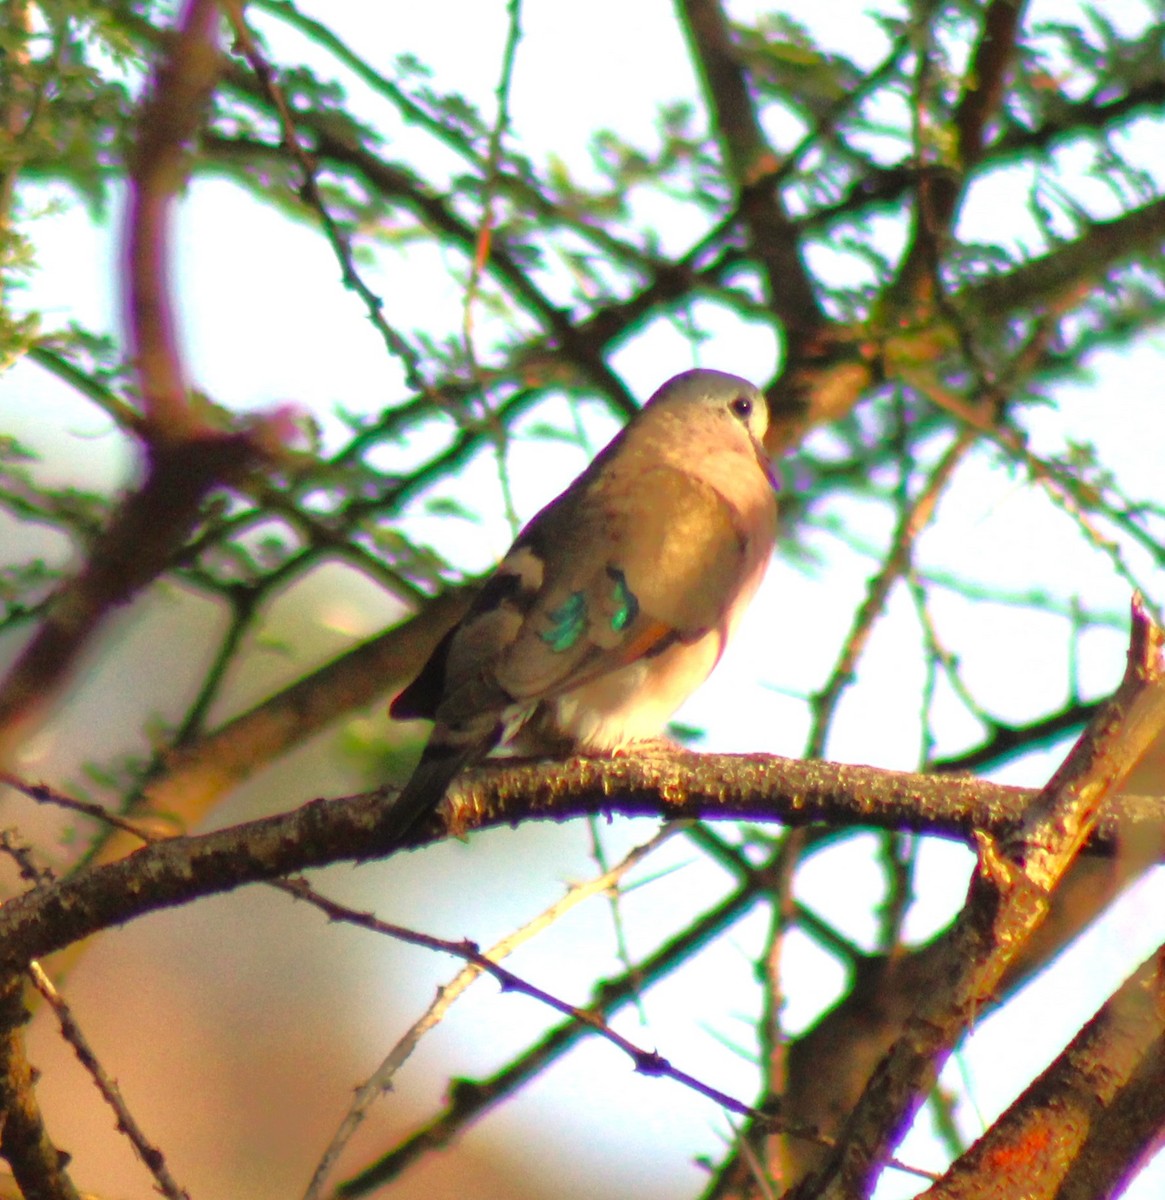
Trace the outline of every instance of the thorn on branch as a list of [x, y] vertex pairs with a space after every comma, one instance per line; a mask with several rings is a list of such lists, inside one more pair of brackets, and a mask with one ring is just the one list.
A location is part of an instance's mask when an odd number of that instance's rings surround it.
[[659, 1076], [665, 1074], [669, 1069], [669, 1064], [657, 1051], [647, 1051], [638, 1053], [635, 1059], [635, 1072], [648, 1076]]

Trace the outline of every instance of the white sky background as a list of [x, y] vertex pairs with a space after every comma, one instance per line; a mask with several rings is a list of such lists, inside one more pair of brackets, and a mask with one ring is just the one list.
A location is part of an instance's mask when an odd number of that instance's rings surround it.
[[[181, 213], [178, 276], [184, 337], [198, 386], [229, 408], [255, 409], [290, 401], [311, 407], [325, 422], [333, 406], [373, 413], [401, 396], [401, 380], [319, 236], [280, 220], [228, 183], [196, 184]], [[589, 135], [608, 126], [630, 141], [653, 145], [656, 103], [697, 92], [688, 57], [669, 4], [600, 0], [579, 9], [549, 0], [526, 0], [511, 103], [512, 143], [539, 163], [554, 153], [585, 174]], [[825, 680], [869, 569], [824, 531], [811, 540], [821, 566], [776, 562], [745, 630], [716, 675], [679, 717], [707, 730], [706, 748], [799, 754], [808, 728], [803, 697]], [[639, 1079], [607, 1047], [591, 1046], [558, 1068], [529, 1096], [490, 1118], [470, 1136], [526, 1138], [524, 1122], [537, 1121], [551, 1177], [571, 1160], [568, 1140], [583, 1134], [588, 1164], [602, 1162], [611, 1182], [590, 1195], [692, 1194], [700, 1177], [686, 1157], [695, 1150], [715, 1155], [728, 1127], [711, 1105], [666, 1082]], [[922, 563], [1020, 591], [1037, 587], [1123, 618], [1128, 590], [1028, 485], [981, 458], [961, 471], [920, 551]], [[999, 1017], [982, 1022], [963, 1055], [976, 1103], [987, 1122], [1043, 1066], [1136, 964], [1165, 938], [1165, 889], [1159, 870], [1090, 934], [1087, 950], [1050, 969]], [[1027, 421], [1037, 451], [1093, 440], [1133, 495], [1162, 501], [1164, 343], [1160, 337], [1129, 351], [1096, 357], [1093, 381], [1061, 387], [1056, 412], [1031, 412]], [[648, 998], [649, 1029], [625, 1018], [618, 1027], [695, 1075], [747, 1099], [753, 1072], [717, 1039], [752, 1042], [747, 1028], [755, 993], [748, 962], [763, 931], [753, 920]], [[435, 932], [487, 941], [537, 911], [550, 897], [528, 880], [537, 871], [554, 881], [586, 870], [582, 827], [500, 834], [434, 853], [448, 891], [427, 893], [425, 925]], [[316, 6], [334, 30], [381, 65], [406, 48], [490, 115], [505, 33], [503, 2], [334, 4]], [[952, 596], [935, 604], [944, 629], [978, 647], [968, 666], [970, 686], [985, 707], [1006, 721], [1061, 702], [1068, 623]], [[913, 768], [919, 750], [917, 636], [912, 612], [900, 596], [879, 626], [836, 723], [830, 756], [891, 767]], [[116, 328], [115, 244], [76, 208], [35, 226], [40, 272], [29, 286], [28, 305], [97, 328]], [[126, 464], [99, 419], [26, 363], [0, 381], [3, 426], [64, 462], [57, 434], [72, 434], [74, 461], [63, 469], [115, 477]], [[380, 257], [363, 274], [402, 327], [443, 328], [459, 325], [462, 262], [425, 249]], [[474, 1075], [524, 1043], [542, 1016], [525, 1001], [482, 992], [423, 1052], [426, 1071]], [[800, 879], [800, 896], [859, 942], [868, 941], [878, 881], [859, 841], [809, 865]], [[465, 473], [483, 524], [467, 526], [418, 514], [411, 525], [469, 571], [484, 568], [509, 544], [495, 465], [484, 457]], [[539, 984], [577, 998], [610, 948], [609, 918], [597, 908], [574, 927], [587, 941], [553, 940], [534, 957]], [[912, 933], [933, 930], [962, 902], [970, 860], [965, 852], [942, 842], [926, 844]], [[586, 461], [579, 452], [519, 440], [509, 459], [519, 515], [529, 517]], [[659, 323], [612, 356], [612, 364], [641, 398], [694, 359], [681, 333]], [[698, 361], [765, 382], [779, 361], [771, 332], [720, 315]], [[676, 923], [676, 907], [701, 900], [723, 880], [686, 870], [628, 900], [644, 948]], [[841, 978], [819, 950], [794, 936], [789, 953], [791, 1027], [803, 1027]], [[855, 18], [856, 4], [829, 0], [800, 15], [838, 49], [873, 64], [886, 42], [874, 22]], [[1124, 632], [1092, 631], [1081, 641], [1081, 688], [1089, 698], [1112, 690], [1123, 667]], [[381, 627], [389, 610], [347, 585], [323, 593], [317, 620], [350, 637]], [[853, 502], [834, 510], [864, 539], [885, 538], [887, 514]], [[1012, 782], [1042, 784], [1063, 751], [1048, 751], [995, 774]], [[664, 246], [686, 246], [695, 229], [674, 206], [659, 217]], [[420, 1008], [449, 966], [431, 961], [407, 980]], [[972, 723], [950, 716], [938, 752], [954, 752], [978, 739]], [[1141, 1200], [1164, 1193], [1165, 1168], [1159, 1161], [1126, 1194]], [[906, 1142], [899, 1156], [930, 1167], [938, 1163], [923, 1131]], [[368, 1017], [370, 1065], [400, 1032]], [[963, 217], [998, 236], [1004, 201]], [[272, 38], [272, 58], [290, 64], [304, 45], [282, 32]], [[387, 877], [404, 892], [425, 865], [413, 855]], [[612, 829], [616, 848], [645, 839], [649, 822]], [[890, 1173], [879, 1197], [909, 1196], [919, 1185]], [[1163, 600], [1160, 575], [1132, 554], [1155, 602]], [[487, 872], [501, 838], [510, 838], [505, 876]], [[389, 152], [405, 159], [416, 136], [402, 128]], [[594, 406], [596, 447], [616, 427]], [[704, 1034], [693, 1033], [691, 1009], [709, 1012]], [[464, 909], [466, 871], [473, 882], [474, 913]], [[532, 855], [516, 881], [512, 854]], [[722, 1016], [734, 1008], [745, 1018], [737, 1029]], [[963, 1129], [977, 1132], [974, 1114], [963, 1110]], [[395, 969], [384, 987], [403, 986]]]

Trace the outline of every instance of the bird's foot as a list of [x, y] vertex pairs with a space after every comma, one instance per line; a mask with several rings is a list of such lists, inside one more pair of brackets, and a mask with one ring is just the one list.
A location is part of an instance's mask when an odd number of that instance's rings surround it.
[[671, 756], [686, 749], [683, 745], [674, 739], [663, 735], [655, 737], [640, 739], [615, 748], [611, 754], [612, 757], [630, 757], [660, 755], [666, 755]]

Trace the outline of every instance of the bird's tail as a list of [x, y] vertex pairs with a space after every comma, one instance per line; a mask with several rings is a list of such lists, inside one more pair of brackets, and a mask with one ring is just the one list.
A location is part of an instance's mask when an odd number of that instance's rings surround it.
[[503, 727], [492, 722], [486, 731], [481, 727], [451, 728], [439, 725], [434, 731], [415, 770], [385, 816], [384, 830], [390, 840], [396, 842], [424, 817], [438, 809], [449, 785], [460, 771], [489, 752], [501, 738]]

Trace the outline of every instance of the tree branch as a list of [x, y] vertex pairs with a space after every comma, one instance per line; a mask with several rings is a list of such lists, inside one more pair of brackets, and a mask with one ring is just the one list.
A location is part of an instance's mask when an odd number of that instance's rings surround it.
[[31, 966], [33, 984], [57, 1016], [62, 1037], [74, 1050], [79, 1060], [116, 1116], [118, 1129], [126, 1135], [135, 1152], [153, 1176], [159, 1193], [170, 1200], [190, 1200], [189, 1193], [174, 1180], [163, 1154], [146, 1136], [126, 1104], [116, 1081], [109, 1076], [84, 1035], [70, 1007], [35, 961]]
[[857, 663], [884, 608], [895, 583], [910, 571], [916, 542], [930, 521], [940, 498], [962, 461], [978, 440], [978, 432], [966, 426], [952, 441], [925, 481], [919, 493], [902, 511], [881, 568], [868, 582], [865, 597], [855, 614], [838, 659], [824, 687], [813, 696], [811, 702], [812, 721], [805, 752], [807, 757], [815, 758], [824, 755], [830, 725], [840, 699], [853, 679]]
[[140, 379], [147, 426], [153, 437], [181, 440], [201, 432], [203, 423], [189, 403], [174, 317], [170, 279], [170, 215], [172, 203], [188, 172], [184, 154], [218, 78], [218, 9], [214, 0], [187, 0], [171, 51], [160, 60], [141, 111], [134, 148], [130, 158], [130, 199], [126, 211], [125, 247], [127, 328]]
[[1116, 1194], [1114, 1188], [1160, 1137], [1165, 1114], [1165, 951], [1159, 950], [1134, 973], [1072, 1040], [1068, 1047], [953, 1166], [939, 1183], [923, 1192], [918, 1200], [953, 1200], [973, 1195], [1007, 1195], [1032, 1200], [1076, 1200]]
[[1018, 827], [1001, 839], [979, 834], [979, 862], [965, 907], [936, 958], [933, 986], [924, 990], [900, 1037], [878, 1065], [845, 1126], [840, 1149], [821, 1178], [802, 1184], [797, 1196], [837, 1200], [867, 1191], [888, 1153], [909, 1124], [933, 1083], [954, 1042], [994, 993], [1004, 972], [1048, 914], [1048, 895], [1057, 886], [1095, 822], [1102, 798], [1117, 787], [1165, 725], [1165, 687], [1161, 649], [1164, 633], [1152, 621], [1139, 596], [1134, 598], [1128, 669], [1120, 687], [1090, 725], [1046, 787], [1024, 808]]
[[[587, 1021], [567, 1020], [553, 1027], [525, 1052], [487, 1078], [480, 1080], [460, 1080], [452, 1089], [442, 1110], [403, 1139], [399, 1145], [337, 1188], [337, 1195], [349, 1200], [365, 1196], [399, 1176], [431, 1150], [447, 1145], [462, 1131], [519, 1090], [590, 1034], [591, 1028]], [[642, 994], [645, 987], [670, 975], [750, 910], [756, 897], [752, 885], [735, 889], [729, 896], [697, 918], [689, 928], [660, 946], [625, 974], [597, 982], [588, 1011], [607, 1021]]]
[[692, 52], [700, 68], [713, 118], [711, 123], [721, 139], [727, 173], [737, 190], [738, 214], [750, 234], [750, 243], [765, 273], [767, 302], [785, 327], [791, 341], [800, 347], [826, 322], [809, 275], [801, 258], [796, 225], [788, 219], [771, 178], [778, 161], [761, 127], [739, 55], [732, 41], [730, 26], [719, 0], [679, 0], [678, 6]]
[[16, 974], [7, 979], [0, 994], [0, 1113], [4, 1114], [0, 1128], [0, 1154], [8, 1161], [22, 1196], [39, 1200], [81, 1200], [66, 1170], [68, 1157], [55, 1147], [48, 1135], [34, 1089], [37, 1072], [27, 1060], [24, 1029], [28, 1016], [23, 997], [23, 976]]
[[150, 97], [142, 109], [131, 169], [131, 198], [127, 211], [125, 235], [127, 324], [137, 363], [144, 413], [137, 430], [147, 451], [144, 479], [122, 502], [92, 546], [78, 574], [59, 588], [47, 615], [0, 684], [0, 761], [22, 731], [41, 715], [104, 620], [165, 570], [195, 524], [205, 496], [281, 446], [293, 432], [285, 413], [276, 413], [232, 430], [219, 428], [209, 417], [209, 406], [199, 409], [189, 403], [174, 325], [169, 288], [169, 211], [183, 177], [183, 151], [217, 77], [215, 38], [218, 16], [214, 0], [189, 0], [171, 54], [157, 68]]
[[1016, 37], [1025, 5], [1023, 0], [992, 0], [984, 14], [982, 28], [964, 83], [963, 92], [952, 120], [955, 137], [954, 162], [933, 167], [928, 163], [919, 175], [912, 235], [894, 291], [901, 297], [920, 297], [919, 289], [935, 282], [937, 265], [942, 257], [944, 243], [974, 167], [983, 158], [988, 121], [1003, 101], [1006, 73], [1014, 54]]
[[[463, 831], [531, 818], [563, 820], [590, 812], [779, 822], [795, 826], [827, 820], [834, 825], [909, 829], [972, 842], [977, 830], [1005, 839], [1039, 792], [966, 778], [921, 776], [824, 762], [808, 763], [768, 756], [682, 754], [488, 766], [469, 772], [450, 789], [451, 823]], [[196, 837], [181, 837], [151, 845], [115, 862], [83, 869], [51, 886], [11, 899], [0, 910], [0, 972], [23, 969], [32, 958], [41, 958], [99, 930], [154, 911], [292, 872], [344, 860], [373, 858], [448, 836], [444, 822], [435, 816], [399, 845], [389, 837], [392, 826], [383, 792], [332, 800], [314, 800], [292, 811]], [[1160, 799], [1121, 797], [1111, 803], [1094, 830], [1089, 849], [1105, 855], [1117, 852], [1126, 838], [1160, 853], [1165, 820]]]

